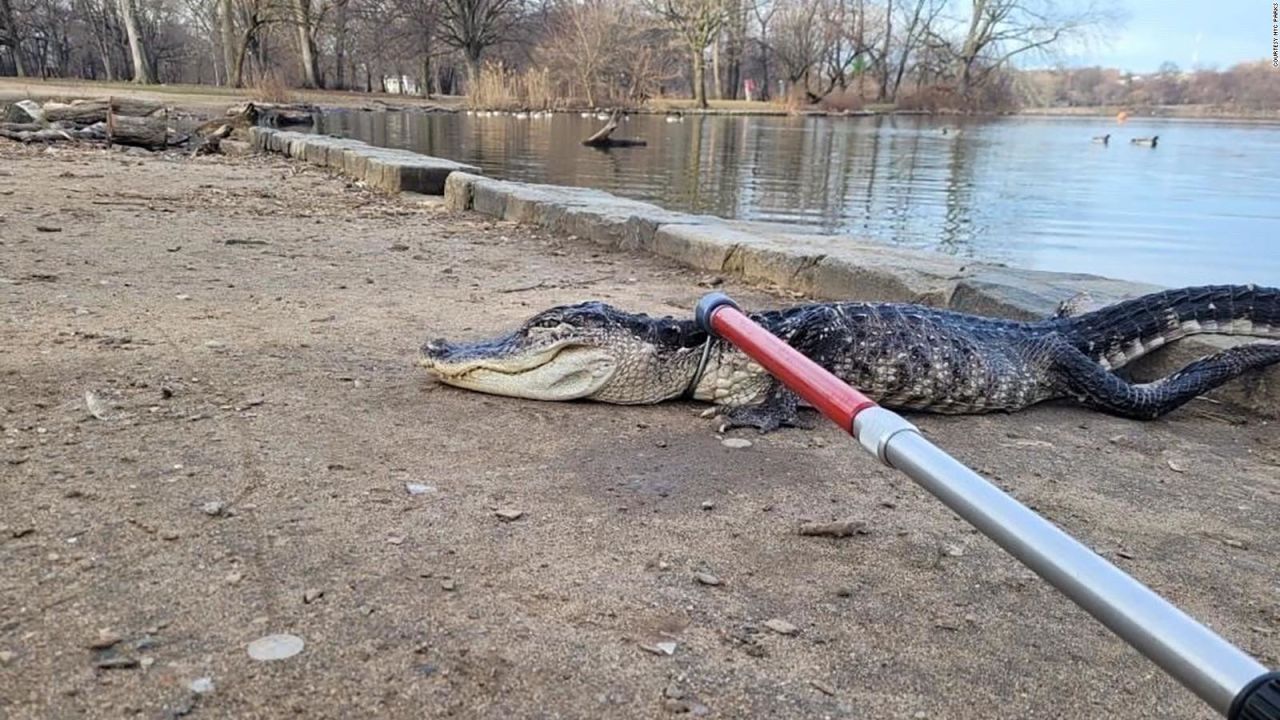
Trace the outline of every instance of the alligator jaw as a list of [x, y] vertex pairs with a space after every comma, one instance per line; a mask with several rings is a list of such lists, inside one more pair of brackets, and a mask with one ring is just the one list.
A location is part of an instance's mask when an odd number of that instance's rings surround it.
[[599, 349], [564, 343], [536, 352], [518, 353], [452, 363], [425, 352], [418, 363], [433, 372], [442, 383], [485, 393], [538, 400], [565, 401], [589, 397], [608, 382], [616, 371], [616, 363], [611, 355]]

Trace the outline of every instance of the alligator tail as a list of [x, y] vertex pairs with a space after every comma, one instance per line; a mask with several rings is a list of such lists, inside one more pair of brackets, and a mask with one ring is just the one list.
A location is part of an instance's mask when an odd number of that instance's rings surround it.
[[1077, 348], [1108, 369], [1118, 368], [1168, 343], [1193, 334], [1206, 333], [1241, 335], [1280, 340], [1280, 289], [1251, 285], [1220, 285], [1183, 288], [1155, 293], [1125, 301], [1076, 317], [1054, 321], [1060, 324], [1059, 331]]

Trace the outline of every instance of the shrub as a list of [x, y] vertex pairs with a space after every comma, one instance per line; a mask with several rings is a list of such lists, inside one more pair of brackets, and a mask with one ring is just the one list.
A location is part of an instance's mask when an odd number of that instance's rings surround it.
[[295, 98], [293, 90], [285, 79], [282, 72], [278, 70], [273, 69], [264, 71], [253, 81], [252, 90], [253, 99], [266, 103], [287, 104], [293, 102]]

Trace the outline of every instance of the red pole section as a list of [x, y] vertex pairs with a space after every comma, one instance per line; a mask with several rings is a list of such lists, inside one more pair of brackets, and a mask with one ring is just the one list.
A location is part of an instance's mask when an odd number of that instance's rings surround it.
[[[705, 308], [705, 324], [710, 326], [709, 331], [731, 342], [782, 382], [847, 432], [853, 435], [853, 418], [863, 410], [876, 406], [875, 402], [842, 381], [771, 333], [740, 311], [725, 295], [717, 294]], [[701, 321], [704, 307], [700, 304], [699, 315]]]

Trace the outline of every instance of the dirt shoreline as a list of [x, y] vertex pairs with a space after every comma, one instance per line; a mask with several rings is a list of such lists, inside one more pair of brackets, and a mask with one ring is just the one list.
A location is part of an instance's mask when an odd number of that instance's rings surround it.
[[[413, 364], [416, 348], [429, 335], [469, 336], [501, 330], [550, 305], [596, 298], [637, 310], [686, 315], [710, 280], [663, 261], [441, 209], [438, 202], [378, 196], [318, 170], [271, 157], [193, 158], [0, 143], [0, 292], [5, 350], [0, 356], [0, 715], [7, 717], [660, 717], [681, 712], [719, 717], [948, 718], [1059, 717], [1209, 718], [1209, 710], [903, 478], [874, 464], [831, 427], [755, 436], [747, 449], [726, 448], [691, 402], [648, 407], [540, 403], [482, 396], [435, 385]], [[1280, 443], [1272, 423], [1196, 403], [1160, 422], [1140, 424], [1064, 407], [1042, 407], [1014, 416], [915, 418], [931, 438], [1273, 667], [1280, 662], [1280, 597], [1275, 569], [1280, 552]], [[283, 631], [303, 637], [307, 648], [290, 660], [259, 664], [245, 654], [250, 640]], [[842, 540], [799, 536], [800, 521], [864, 521], [867, 533]], [[751, 308], [793, 301], [729, 281], [726, 288]], [[797, 626], [793, 636], [768, 629], [771, 618]], [[674, 641], [669, 657], [642, 649]], [[202, 677], [213, 681], [206, 695], [189, 690]], [[712, 573], [722, 585], [699, 584], [697, 573]]]
[[[929, 112], [877, 107], [846, 113], [809, 108], [792, 112], [777, 103], [734, 101], [713, 101], [711, 108], [704, 110], [692, 107], [692, 101], [674, 100], [656, 100], [648, 106], [630, 110], [635, 113], [652, 114], [678, 113], [742, 116], [765, 116], [793, 114], [838, 117], [861, 117], [877, 115], [930, 115], [949, 118], [1039, 117], [1058, 118], [1113, 118], [1122, 110], [1128, 111], [1131, 118], [1211, 122], [1280, 123], [1280, 111], [1244, 113], [1205, 106], [1118, 107], [1070, 107], [1026, 108], [1013, 113], [988, 113], [969, 115], [951, 112]], [[203, 118], [221, 116], [228, 106], [256, 99], [254, 90], [211, 86], [136, 86], [126, 83], [108, 83], [62, 79], [44, 80], [0, 78], [0, 103], [30, 98], [41, 100], [103, 97], [113, 95], [163, 103]], [[375, 109], [381, 108], [454, 111], [466, 109], [465, 97], [442, 96], [429, 99], [408, 95], [343, 91], [297, 89], [289, 92], [291, 101], [312, 103], [326, 108]], [[573, 108], [562, 112], [580, 112], [592, 108]]]

